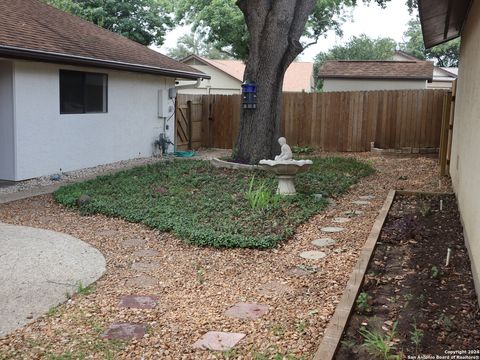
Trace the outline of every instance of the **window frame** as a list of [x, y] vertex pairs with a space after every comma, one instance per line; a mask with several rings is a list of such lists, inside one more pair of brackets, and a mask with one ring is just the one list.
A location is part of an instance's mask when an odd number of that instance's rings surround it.
[[[63, 69], [59, 69], [59, 109], [60, 115], [91, 114], [108, 114], [108, 73], [92, 72], [78, 70]], [[83, 103], [82, 105], [83, 111], [68, 112], [62, 111], [62, 80], [61, 82], [62, 73], [73, 73], [82, 74], [82, 85]], [[86, 88], [86, 81], [87, 75], [98, 75], [105, 79], [104, 92], [105, 103], [104, 105], [105, 111], [86, 111], [87, 106], [86, 105]]]

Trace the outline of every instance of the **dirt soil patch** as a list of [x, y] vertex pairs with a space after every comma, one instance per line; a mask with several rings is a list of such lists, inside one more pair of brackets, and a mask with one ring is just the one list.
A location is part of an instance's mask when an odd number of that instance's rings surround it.
[[[395, 200], [389, 213], [359, 296], [355, 313], [351, 318], [336, 359], [372, 359], [376, 351], [367, 344], [365, 328], [372, 334], [378, 334], [390, 348], [389, 354], [401, 358], [427, 358], [426, 356], [446, 355], [447, 350], [468, 351], [480, 360], [480, 315], [472, 277], [470, 263], [464, 239], [455, 197], [451, 195], [434, 196], [398, 195]], [[447, 249], [451, 249], [448, 267], [446, 265]], [[377, 339], [376, 344], [380, 345], [381, 341]]]
[[[149, 229], [145, 226], [99, 215], [83, 216], [54, 202], [50, 194], [0, 205], [0, 221], [64, 232], [83, 240], [99, 249], [107, 259], [107, 271], [91, 292], [76, 295], [38, 320], [0, 339], [0, 359], [55, 359], [61, 356], [66, 359], [193, 359], [270, 359], [277, 355], [292, 355], [291, 359], [308, 359], [312, 357], [322, 338], [325, 329], [340, 299], [354, 264], [388, 192], [392, 188], [431, 191], [449, 191], [449, 181], [439, 179], [436, 159], [420, 157], [412, 158], [385, 158], [369, 154], [339, 155], [369, 161], [378, 170], [375, 174], [362, 179], [327, 209], [296, 229], [295, 235], [275, 248], [267, 250], [201, 248], [186, 244], [172, 235]], [[246, 335], [231, 352], [219, 353], [193, 348], [193, 344], [208, 331], [241, 333]], [[320, 250], [328, 255], [320, 260], [303, 259], [299, 255], [302, 251], [319, 250], [310, 242], [327, 236], [319, 229], [335, 225], [334, 218], [352, 214], [352, 210], [364, 211], [342, 225], [346, 231], [327, 235], [337, 242]], [[144, 337], [126, 342], [103, 339], [102, 334], [114, 323], [146, 324], [146, 333]], [[268, 312], [256, 321], [225, 316], [224, 312], [239, 302], [268, 305]], [[154, 296], [159, 302], [153, 309], [139, 309], [119, 307], [120, 300], [129, 295]], [[159, 266], [136, 270], [132, 264], [158, 261]], [[369, 195], [374, 196], [367, 205], [356, 205], [352, 202]], [[147, 258], [140, 250], [153, 250]]]

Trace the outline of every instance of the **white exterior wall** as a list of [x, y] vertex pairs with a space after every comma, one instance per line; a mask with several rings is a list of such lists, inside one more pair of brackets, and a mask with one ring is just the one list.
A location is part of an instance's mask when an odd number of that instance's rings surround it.
[[423, 80], [381, 80], [359, 79], [329, 79], [324, 79], [323, 88], [323, 92], [348, 91], [362, 91], [385, 90], [399, 90], [422, 89], [426, 88], [427, 81]]
[[462, 42], [460, 56], [460, 65], [457, 90], [452, 145], [452, 152], [450, 168], [450, 173], [457, 198], [463, 224], [466, 243], [469, 250], [472, 270], [478, 296], [480, 297], [480, 155], [480, 65], [479, 59], [480, 55], [480, 2], [474, 1], [469, 13], [467, 22], [462, 33]]
[[[184, 89], [177, 91], [182, 94], [200, 94], [204, 95], [211, 94], [221, 94], [226, 95], [241, 94], [241, 84], [242, 82], [211, 66], [203, 65], [192, 63], [186, 63], [190, 66], [211, 76], [209, 80], [204, 79], [199, 87], [195, 89]], [[179, 85], [189, 84], [190, 83], [195, 83], [191, 81], [179, 81]]]
[[15, 166], [14, 137], [15, 131], [14, 127], [13, 86], [13, 63], [9, 61], [4, 61], [0, 60], [0, 179], [7, 180], [15, 180]]
[[[175, 86], [173, 78], [129, 72], [22, 61], [16, 61], [14, 78], [16, 137], [16, 161], [17, 171], [15, 180], [21, 180], [64, 171], [68, 171], [135, 158], [152, 156], [153, 151], [153, 142], [163, 130], [164, 119], [158, 117], [158, 90]], [[108, 74], [108, 112], [91, 114], [60, 114], [59, 95], [59, 69], [66, 69], [104, 73]], [[169, 129], [166, 134], [172, 142], [174, 138], [174, 115], [168, 122]]]

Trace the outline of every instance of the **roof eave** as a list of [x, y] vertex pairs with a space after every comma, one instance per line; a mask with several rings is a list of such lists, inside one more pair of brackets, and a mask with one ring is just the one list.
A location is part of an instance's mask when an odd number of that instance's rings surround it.
[[361, 79], [378, 80], [422, 80], [431, 82], [433, 79], [433, 77], [410, 77], [378, 76], [356, 76], [336, 75], [319, 75], [318, 78], [323, 79], [350, 79], [357, 80]]
[[139, 64], [134, 64], [122, 62], [70, 55], [36, 50], [0, 45], [0, 55], [4, 57], [47, 62], [74, 65], [80, 65], [104, 68], [127, 71], [145, 73], [185, 79], [196, 79], [201, 78], [206, 79], [210, 79], [209, 75], [202, 73], [189, 72], [143, 65]]

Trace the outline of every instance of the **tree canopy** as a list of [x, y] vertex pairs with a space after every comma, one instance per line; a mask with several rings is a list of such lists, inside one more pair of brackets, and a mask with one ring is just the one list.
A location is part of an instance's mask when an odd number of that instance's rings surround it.
[[222, 52], [217, 49], [210, 43], [206, 42], [201, 34], [197, 33], [192, 33], [190, 34], [186, 34], [178, 38], [176, 47], [170, 48], [167, 49], [167, 55], [175, 59], [181, 59], [193, 54], [211, 59], [230, 59], [229, 55]]
[[144, 45], [162, 45], [164, 41], [165, 33], [175, 25], [171, 14], [173, 11], [172, 3], [165, 0], [124, 0], [120, 1], [112, 0], [43, 0], [48, 3], [64, 11], [66, 11], [92, 22], [99, 26], [122, 35], [132, 40]]
[[403, 44], [401, 44], [401, 49], [406, 52], [420, 59], [427, 60], [425, 59], [433, 60], [437, 66], [444, 67], [457, 67], [459, 61], [460, 43], [460, 39], [458, 38], [434, 47], [430, 49], [425, 49], [420, 21], [416, 18], [409, 21], [407, 29], [404, 34], [405, 39]]

